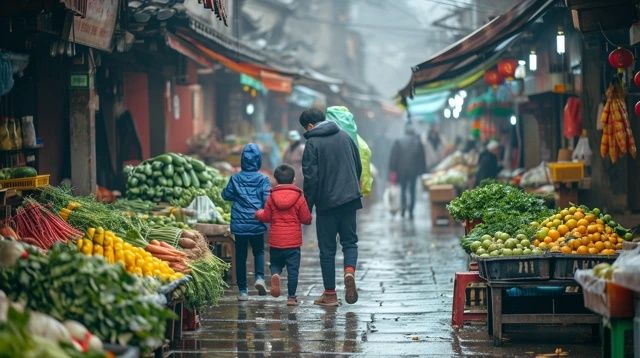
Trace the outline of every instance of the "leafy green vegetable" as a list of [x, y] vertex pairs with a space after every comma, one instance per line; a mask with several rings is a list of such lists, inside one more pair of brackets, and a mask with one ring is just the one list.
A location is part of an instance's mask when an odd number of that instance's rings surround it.
[[189, 265], [191, 272], [192, 279], [186, 284], [185, 301], [185, 305], [191, 309], [199, 309], [217, 304], [218, 299], [222, 296], [224, 290], [227, 286], [223, 279], [224, 272], [229, 269], [229, 265], [217, 257], [209, 254], [206, 258], [193, 261]]
[[100, 257], [91, 257], [80, 254], [74, 246], [66, 245], [57, 245], [48, 251], [48, 256], [31, 249], [27, 258], [19, 260], [14, 267], [0, 271], [0, 287], [12, 300], [25, 302], [28, 308], [48, 314], [61, 321], [71, 319], [82, 323], [92, 332], [104, 341], [126, 345], [130, 343], [150, 348], [158, 346], [163, 339], [167, 320], [175, 317], [174, 313], [162, 306], [161, 297], [149, 287], [147, 281], [128, 274], [122, 266], [109, 264]]

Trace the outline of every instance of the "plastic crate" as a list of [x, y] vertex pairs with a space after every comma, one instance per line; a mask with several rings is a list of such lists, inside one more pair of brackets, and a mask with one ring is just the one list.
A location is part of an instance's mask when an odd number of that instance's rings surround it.
[[632, 291], [614, 283], [596, 277], [592, 275], [582, 277], [579, 283], [583, 288], [583, 295], [585, 307], [607, 318], [630, 318], [634, 316], [634, 295]]
[[584, 177], [584, 162], [558, 162], [556, 163], [547, 163], [550, 177], [553, 182], [577, 182], [581, 181]]
[[588, 255], [566, 254], [553, 254], [552, 278], [560, 280], [570, 280], [574, 279], [575, 273], [578, 269], [590, 269], [601, 263], [613, 263], [617, 257], [617, 255], [608, 256], [600, 255]]
[[6, 189], [27, 190], [45, 186], [49, 185], [50, 174], [45, 175], [39, 175], [34, 177], [0, 180], [0, 189]]
[[541, 280], [549, 280], [551, 267], [550, 257], [546, 255], [525, 255], [521, 256], [491, 257], [486, 258], [476, 257], [479, 267], [479, 273], [481, 277], [488, 281], [508, 281]]

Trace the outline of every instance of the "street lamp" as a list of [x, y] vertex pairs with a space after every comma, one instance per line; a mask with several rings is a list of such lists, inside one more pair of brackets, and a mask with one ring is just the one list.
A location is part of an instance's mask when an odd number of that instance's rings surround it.
[[511, 115], [510, 120], [510, 124], [514, 126], [517, 124], [517, 117], [515, 115]]
[[531, 50], [530, 54], [529, 55], [529, 70], [532, 71], [536, 71], [537, 69], [537, 56], [535, 50]]
[[556, 48], [557, 54], [561, 55], [565, 53], [565, 36], [564, 31], [560, 29], [557, 33], [556, 38]]

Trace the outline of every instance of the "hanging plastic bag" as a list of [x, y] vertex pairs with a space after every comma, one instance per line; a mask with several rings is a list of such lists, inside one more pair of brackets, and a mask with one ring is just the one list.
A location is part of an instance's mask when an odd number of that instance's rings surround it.
[[194, 218], [197, 223], [221, 224], [226, 224], [223, 219], [222, 215], [216, 206], [209, 197], [205, 196], [197, 196], [192, 202], [186, 209], [186, 210], [192, 214], [192, 221]]
[[395, 216], [400, 210], [401, 203], [400, 200], [400, 189], [398, 185], [394, 183], [390, 183], [385, 190], [383, 194], [383, 201], [385, 208], [390, 212], [391, 216]]
[[33, 122], [33, 116], [23, 116], [22, 119], [22, 132], [23, 146], [27, 148], [32, 148], [36, 146], [37, 139], [36, 138], [35, 128]]
[[361, 190], [363, 196], [367, 196], [371, 193], [373, 184], [373, 177], [371, 167], [371, 159], [372, 153], [367, 143], [357, 134], [357, 142], [362, 168], [362, 172], [360, 180], [360, 184]]
[[567, 102], [564, 108], [563, 128], [564, 136], [567, 138], [573, 138], [579, 136], [582, 130], [582, 119], [581, 102], [578, 97], [570, 97]]
[[590, 147], [587, 135], [586, 130], [584, 130], [572, 154], [572, 161], [582, 161], [587, 166], [591, 165], [591, 161], [592, 151]]

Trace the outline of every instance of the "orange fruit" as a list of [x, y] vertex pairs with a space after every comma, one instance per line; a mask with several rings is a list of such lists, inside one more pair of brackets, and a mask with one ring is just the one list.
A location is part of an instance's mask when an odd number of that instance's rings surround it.
[[568, 233], [570, 229], [569, 228], [569, 227], [563, 224], [564, 225], [559, 225], [557, 231], [562, 235], [564, 235]]
[[545, 226], [548, 228], [552, 228], [553, 226], [553, 222], [548, 222]]
[[605, 244], [603, 242], [599, 241], [598, 241], [596, 242], [595, 243], [595, 247], [598, 251], [599, 252], [603, 250], [604, 248], [605, 250]]
[[556, 240], [556, 242], [561, 243], [565, 242], [566, 240], [567, 239], [563, 236], [562, 236]]
[[584, 236], [585, 237], [580, 238], [581, 243], [585, 246], [591, 243], [591, 242], [588, 237]]
[[579, 220], [584, 218], [585, 216], [584, 212], [583, 211], [579, 209], [573, 214], [575, 219]]
[[561, 252], [561, 249], [559, 245], [553, 245], [550, 250], [552, 252]]
[[589, 251], [587, 247], [583, 245], [584, 246], [581, 246], [576, 250], [578, 254], [588, 254]]
[[587, 227], [587, 231], [590, 233], [596, 233], [598, 230], [597, 225], [588, 225]]
[[573, 216], [569, 214], [570, 215], [566, 215], [563, 217], [565, 222], [567, 222], [573, 219]]
[[589, 248], [588, 250], [589, 254], [593, 254], [594, 255], [599, 253], [599, 251], [595, 248]]
[[597, 241], [600, 241], [601, 239], [601, 234], [598, 232], [594, 233], [593, 234], [593, 239]]
[[565, 254], [571, 254], [572, 252], [572, 248], [569, 246], [564, 246], [561, 248], [561, 252]]
[[587, 230], [588, 231], [586, 226], [585, 226], [582, 225], [577, 227], [577, 231], [581, 233], [583, 235], [587, 234]]
[[546, 238], [545, 236], [544, 243], [549, 244], [550, 244], [554, 241], [551, 237], [547, 236]]
[[591, 242], [590, 241], [587, 245], [588, 248], [594, 248], [595, 246], [595, 244]]
[[600, 225], [603, 225], [604, 223], [605, 222], [601, 219], [596, 219], [596, 223]]
[[587, 214], [585, 217], [585, 218], [588, 222], [592, 223], [596, 221], [596, 216], [593, 214]]
[[539, 247], [540, 241], [541, 240], [536, 239], [533, 241], [533, 245], [537, 247], [538, 245]]
[[624, 241], [624, 239], [620, 237], [617, 237], [617, 242], [618, 244], [622, 244]]
[[615, 249], [618, 250], [622, 250], [623, 248], [623, 244], [621, 243], [619, 243], [615, 245]]
[[615, 250], [611, 249], [607, 249], [602, 251], [602, 254], [607, 255], [613, 255], [615, 254]]
[[603, 242], [601, 241], [604, 246], [605, 249], [611, 249], [615, 247], [616, 246], [609, 241], [605, 241]]
[[585, 226], [585, 227], [589, 225], [589, 222], [585, 219], [579, 219], [577, 222], [578, 226]]
[[552, 238], [553, 240], [557, 240], [561, 235], [562, 234], [558, 231], [554, 229], [549, 231], [548, 236]]
[[566, 225], [571, 229], [573, 229], [577, 227], [577, 220], [573, 219], [566, 221]]
[[574, 231], [571, 233], [571, 237], [572, 236], [575, 238], [581, 238], [583, 235], [578, 231]]
[[608, 242], [609, 241], [613, 244], [617, 244], [618, 242], [617, 238], [613, 236], [609, 236], [608, 238]]
[[577, 239], [574, 239], [569, 242], [569, 243], [574, 250], [576, 250], [582, 245], [581, 240]]
[[570, 213], [568, 209], [564, 209], [560, 211], [560, 215], [564, 216], [562, 217], [569, 215], [570, 215]]
[[542, 250], [548, 250], [549, 248], [549, 244], [545, 243], [547, 242], [542, 242], [541, 244], [540, 242], [539, 248]]
[[613, 231], [611, 227], [607, 226], [605, 228], [605, 232], [609, 234], [611, 234]]

